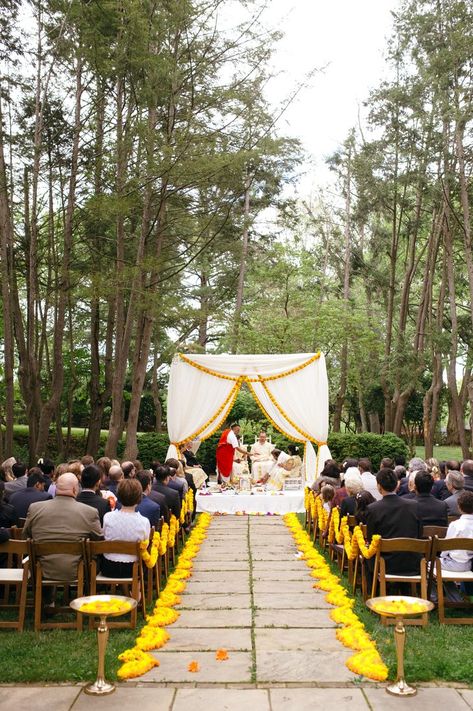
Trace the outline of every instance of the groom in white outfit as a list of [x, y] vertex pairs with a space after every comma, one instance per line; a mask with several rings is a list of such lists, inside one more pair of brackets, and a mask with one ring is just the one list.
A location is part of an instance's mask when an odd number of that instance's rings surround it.
[[274, 463], [274, 460], [271, 454], [274, 448], [272, 444], [267, 441], [267, 435], [265, 431], [260, 431], [258, 439], [252, 446], [250, 452], [250, 456], [252, 464], [252, 476], [254, 480], [260, 480], [267, 474], [268, 474]]

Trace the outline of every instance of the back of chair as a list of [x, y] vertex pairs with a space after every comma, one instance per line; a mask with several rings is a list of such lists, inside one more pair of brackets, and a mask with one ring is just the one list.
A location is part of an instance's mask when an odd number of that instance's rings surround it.
[[22, 567], [22, 558], [29, 555], [29, 542], [25, 540], [10, 539], [10, 540], [0, 544], [0, 554], [5, 553], [11, 556], [17, 557], [17, 563], [16, 567]]
[[35, 560], [39, 557], [51, 555], [71, 555], [84, 557], [85, 551], [84, 541], [73, 541], [75, 542], [63, 541], [39, 542], [32, 540], [31, 545], [33, 556]]
[[431, 538], [433, 539], [435, 535], [439, 538], [445, 538], [446, 533], [449, 527], [443, 526], [431, 525], [423, 526], [422, 533], [422, 537], [426, 539]]
[[431, 540], [407, 538], [401, 538], [383, 539], [380, 540], [380, 545], [378, 549], [379, 554], [384, 553], [401, 552], [416, 553], [421, 554], [427, 557], [430, 555], [431, 545]]
[[433, 540], [433, 546], [432, 557], [442, 552], [454, 550], [464, 550], [473, 552], [473, 538], [452, 538], [446, 539], [435, 536]]
[[93, 541], [89, 540], [87, 543], [87, 548], [89, 556], [89, 561], [92, 557], [104, 554], [123, 554], [136, 556], [139, 560], [140, 556], [140, 542], [122, 541]]
[[460, 515], [448, 515], [448, 522], [449, 524], [454, 521], [458, 520], [460, 517]]
[[354, 515], [347, 515], [347, 523], [350, 529], [352, 529], [358, 524]]

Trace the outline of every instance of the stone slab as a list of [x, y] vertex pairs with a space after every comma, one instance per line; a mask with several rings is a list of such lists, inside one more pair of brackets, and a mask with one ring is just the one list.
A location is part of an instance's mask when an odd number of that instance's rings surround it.
[[278, 550], [261, 549], [257, 550], [252, 550], [252, 559], [255, 561], [265, 561], [269, 562], [276, 561], [285, 561], [293, 555], [295, 549], [287, 550]]
[[249, 585], [249, 569], [233, 571], [230, 578], [227, 571], [203, 570], [194, 566], [192, 578], [189, 580], [189, 584], [196, 582], [202, 583], [205, 582], [217, 582], [224, 583], [228, 586], [229, 581], [231, 578], [233, 590], [233, 584], [245, 582]]
[[[293, 651], [305, 651], [309, 652], [318, 651], [332, 651], [336, 652], [341, 650], [341, 644], [336, 638], [334, 629], [328, 628], [323, 629], [311, 628], [291, 628], [283, 630], [276, 628], [267, 628], [265, 629], [257, 629], [255, 636], [255, 644], [257, 652], [276, 650], [292, 652]], [[296, 619], [297, 624], [300, 624], [298, 619]]]
[[310, 573], [309, 569], [298, 569], [280, 570], [268, 570], [264, 571], [260, 570], [253, 570], [253, 576], [254, 582], [259, 581], [276, 581], [280, 582], [291, 581], [300, 581], [310, 588], [315, 581], [314, 579], [310, 577]]
[[307, 593], [311, 593], [313, 589], [309, 579], [303, 580], [288, 580], [284, 581], [280, 580], [275, 585], [275, 581], [271, 580], [261, 579], [254, 580], [253, 585], [253, 592], [256, 594], [263, 593], [270, 593], [275, 592], [279, 595], [285, 593], [296, 595]]
[[198, 559], [199, 563], [214, 563], [218, 562], [222, 563], [229, 562], [245, 562], [248, 566], [249, 560], [248, 553], [244, 553], [228, 551], [226, 553], [222, 551], [217, 553], [209, 550], [204, 552], [200, 551]]
[[[252, 658], [250, 652], [234, 652], [229, 655], [229, 659], [225, 661], [216, 661], [215, 652], [169, 652], [159, 651], [152, 654], [160, 661], [160, 666], [152, 669], [147, 674], [140, 678], [140, 682], [159, 682], [178, 683], [182, 682], [199, 683], [249, 683], [251, 679]], [[193, 661], [198, 662], [200, 670], [194, 673], [188, 671], [188, 665]]]
[[231, 594], [240, 593], [249, 593], [250, 589], [249, 580], [249, 576], [247, 576], [246, 580], [234, 580], [232, 576], [231, 580], [227, 579], [226, 584], [222, 581], [217, 580], [213, 581], [204, 581], [200, 582], [192, 578], [188, 583], [186, 589], [185, 594], [228, 594], [230, 588]]
[[[166, 688], [155, 689], [143, 687], [139, 689], [129, 687], [119, 686], [113, 694], [98, 698], [89, 696], [82, 692], [73, 706], [71, 711], [103, 711], [116, 711], [117, 708], [128, 709], [139, 707], [140, 711], [168, 711], [171, 707], [173, 699], [175, 693], [174, 689]], [[49, 708], [43, 700], [43, 695], [41, 692], [41, 705], [31, 708]], [[64, 706], [60, 711], [65, 711], [70, 707]]]
[[193, 574], [202, 571], [249, 571], [249, 561], [226, 561], [222, 560], [216, 561], [209, 560], [203, 561], [197, 559], [193, 566]]
[[460, 693], [469, 706], [473, 709], [473, 690], [462, 690]]
[[270, 693], [271, 705], [272, 711], [292, 711], [292, 709], [297, 709], [297, 711], [314, 711], [314, 709], [321, 708], [325, 711], [369, 711], [369, 707], [360, 689], [332, 688], [309, 688], [289, 689], [271, 689]]
[[255, 606], [260, 609], [298, 609], [302, 608], [311, 609], [334, 609], [331, 605], [325, 601], [324, 596], [319, 593], [309, 591], [308, 593], [301, 593], [294, 595], [290, 593], [282, 594], [275, 592], [274, 594], [264, 593], [254, 594], [254, 602]]
[[42, 709], [43, 707], [49, 711], [63, 711], [70, 708], [80, 693], [80, 688], [72, 686], [56, 687], [58, 686], [45, 686], [40, 688], [33, 686], [28, 686], [24, 687], [4, 687], [0, 696], [0, 708], [3, 711], [12, 711], [12, 709], [31, 709], [38, 708], [38, 700], [40, 695]]
[[[177, 628], [173, 626], [168, 630], [171, 638], [166, 644], [166, 651], [215, 651], [221, 648], [236, 651], [251, 651], [252, 647], [251, 634], [250, 629], [240, 628]], [[211, 617], [210, 613], [207, 617]]]
[[178, 628], [202, 628], [251, 627], [252, 621], [251, 611], [248, 609], [233, 609], [229, 610], [214, 610], [210, 613], [206, 610], [182, 610], [178, 619], [172, 626], [169, 631], [172, 635], [172, 631]]
[[268, 692], [266, 690], [254, 689], [234, 689], [228, 688], [224, 689], [220, 688], [210, 689], [198, 688], [196, 689], [178, 689], [173, 707], [173, 711], [189, 711], [189, 709], [195, 709], [199, 711], [203, 709], [223, 711], [241, 711], [247, 709], [251, 709], [251, 711], [270, 711]]
[[271, 561], [253, 560], [253, 572], [268, 571], [272, 572], [278, 570], [302, 570], [309, 571], [309, 568], [294, 557], [287, 560]]
[[231, 609], [249, 609], [251, 605], [250, 594], [188, 594], [186, 593], [181, 596], [181, 601], [180, 608], [184, 608], [200, 610], [206, 609], [209, 610], [230, 608]]
[[[291, 628], [293, 623], [294, 613], [293, 609], [275, 609], [273, 610], [257, 610], [255, 613], [255, 628], [271, 627], [280, 628]], [[337, 626], [329, 617], [329, 610], [325, 609], [298, 609], [297, 614], [297, 624], [309, 628], [333, 628]]]
[[334, 683], [354, 680], [354, 676], [344, 664], [352, 653], [347, 651], [333, 651], [315, 652], [308, 654], [304, 651], [294, 651], [290, 652], [280, 651], [261, 651], [256, 654], [257, 682], [306, 682], [330, 682]]
[[416, 696], [403, 698], [402, 700], [386, 693], [385, 688], [369, 688], [365, 689], [366, 696], [371, 708], [374, 711], [398, 711], [402, 703], [402, 711], [416, 710], [417, 711], [437, 711], [442, 708], [451, 711], [469, 711], [469, 707], [465, 700], [455, 689], [447, 688], [424, 688], [420, 687]]

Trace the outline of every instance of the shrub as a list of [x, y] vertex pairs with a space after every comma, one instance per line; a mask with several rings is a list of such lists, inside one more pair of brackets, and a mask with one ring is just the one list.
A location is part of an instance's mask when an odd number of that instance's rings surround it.
[[387, 433], [383, 435], [368, 433], [355, 434], [347, 433], [333, 433], [329, 435], [328, 443], [333, 459], [340, 462], [349, 457], [358, 459], [364, 457], [370, 458], [374, 472], [378, 471], [381, 460], [385, 457], [390, 457], [394, 459], [397, 456], [403, 456], [407, 458], [409, 453], [408, 447], [404, 441], [392, 433]]

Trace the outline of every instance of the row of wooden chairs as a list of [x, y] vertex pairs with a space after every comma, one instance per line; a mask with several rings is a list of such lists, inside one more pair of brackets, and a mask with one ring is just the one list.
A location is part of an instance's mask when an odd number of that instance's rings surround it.
[[[138, 606], [130, 614], [129, 621], [111, 620], [108, 627], [136, 627], [138, 607], [145, 618], [147, 604], [152, 603], [153, 595], [159, 595], [179, 552], [185, 541], [185, 533], [182, 526], [172, 548], [167, 545], [165, 553], [159, 555], [153, 568], [144, 570], [139, 543], [124, 541], [93, 541], [88, 539], [75, 542], [56, 541], [42, 542], [31, 540], [21, 540], [22, 529], [14, 527], [10, 529], [10, 540], [0, 545], [0, 554], [6, 558], [5, 567], [0, 568], [0, 586], [4, 586], [0, 609], [18, 609], [17, 620], [0, 620], [0, 628], [14, 628], [21, 632], [24, 628], [27, 607], [33, 607], [35, 631], [57, 628], [83, 630], [83, 616], [77, 612], [70, 621], [71, 610], [67, 603], [72, 599], [70, 589], [74, 588], [74, 598], [87, 594], [94, 595], [105, 588], [113, 592], [126, 585], [132, 597], [139, 601]], [[74, 581], [51, 580], [45, 576], [42, 563], [44, 556], [61, 555], [75, 556], [78, 560], [77, 576]], [[127, 578], [109, 578], [99, 571], [99, 559], [103, 554], [119, 554], [136, 556], [131, 576]], [[63, 588], [64, 603], [63, 607], [44, 607], [44, 588]], [[44, 619], [44, 612], [54, 612], [54, 619]], [[15, 594], [15, 604], [10, 603], [12, 588]], [[158, 533], [162, 530], [163, 518], [157, 526]], [[59, 615], [63, 617], [67, 612], [69, 620], [57, 619]], [[88, 619], [90, 627], [95, 623], [92, 617]], [[151, 528], [150, 547], [155, 529]], [[190, 513], [185, 523], [190, 524]], [[31, 599], [27, 600], [29, 591]]]

